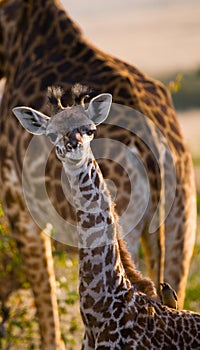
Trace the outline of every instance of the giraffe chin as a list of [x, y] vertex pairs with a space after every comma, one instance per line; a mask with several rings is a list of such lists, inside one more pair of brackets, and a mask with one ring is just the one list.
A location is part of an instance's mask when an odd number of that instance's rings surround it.
[[78, 155], [70, 154], [71, 155], [66, 154], [65, 160], [70, 163], [75, 164], [80, 163], [83, 159], [80, 154], [78, 157]]
[[66, 163], [76, 164], [81, 162], [83, 159], [83, 150], [81, 149], [73, 149], [73, 150], [69, 152], [70, 151], [63, 152], [62, 150], [62, 153], [56, 151], [56, 154], [59, 160]]
[[61, 148], [56, 147], [56, 152], [57, 156], [62, 162], [70, 164], [78, 165], [82, 164], [82, 163], [86, 158], [90, 158], [91, 153], [90, 144], [90, 143], [87, 139], [87, 141], [83, 143], [79, 143], [76, 148], [71, 148], [69, 151], [69, 149], [65, 147]]

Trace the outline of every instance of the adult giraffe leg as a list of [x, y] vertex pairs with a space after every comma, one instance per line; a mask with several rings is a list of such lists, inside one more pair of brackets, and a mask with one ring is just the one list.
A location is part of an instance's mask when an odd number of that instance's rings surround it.
[[[165, 251], [165, 206], [166, 202], [165, 183], [165, 169], [164, 164], [165, 152], [164, 147], [159, 150], [159, 166], [160, 182], [156, 182], [157, 184], [157, 189], [154, 188], [154, 195], [156, 199], [153, 206], [153, 201], [150, 201], [149, 206], [149, 221], [144, 228], [141, 238], [142, 245], [144, 250], [144, 256], [146, 261], [148, 272], [148, 276], [153, 280], [156, 285], [158, 293], [160, 289], [160, 282], [162, 282], [164, 278]], [[155, 203], [157, 202], [157, 208]]]
[[182, 309], [184, 305], [185, 292], [191, 259], [195, 241], [196, 229], [196, 193], [194, 179], [192, 162], [190, 156], [187, 155], [183, 164], [177, 164], [177, 183], [176, 196], [171, 210], [166, 219], [165, 226], [165, 239], [166, 243], [165, 262], [165, 270], [164, 279], [171, 284], [177, 293], [178, 299], [178, 308]]
[[60, 324], [59, 320], [57, 300], [55, 290], [56, 292], [56, 287], [53, 260], [51, 248], [51, 240], [45, 230], [40, 232], [34, 224], [28, 218], [26, 227], [22, 227], [18, 232], [14, 233], [14, 237], [18, 236], [20, 230], [25, 235], [18, 245], [23, 262], [25, 273], [33, 291], [37, 311], [41, 340], [41, 346], [42, 350], [56, 350], [65, 349], [64, 345], [61, 340]]
[[4, 210], [10, 224], [12, 233], [16, 241], [22, 258], [24, 270], [34, 295], [37, 310], [41, 341], [41, 346], [42, 350], [64, 350], [64, 345], [61, 339], [60, 326], [59, 322], [57, 301], [55, 292], [56, 290], [55, 277], [52, 258], [50, 237], [47, 235], [45, 230], [41, 232], [31, 218], [24, 203], [22, 191], [18, 178], [11, 161], [8, 159], [4, 163], [2, 175], [2, 201], [4, 205]]
[[147, 228], [146, 228], [142, 234], [141, 239], [142, 245], [144, 252], [144, 256], [146, 263], [148, 273], [148, 277], [150, 277], [154, 282], [157, 288], [157, 289], [159, 293], [159, 283], [163, 280], [164, 270], [164, 253], [165, 249], [164, 240], [164, 225], [162, 224], [155, 232], [151, 233], [150, 234]]

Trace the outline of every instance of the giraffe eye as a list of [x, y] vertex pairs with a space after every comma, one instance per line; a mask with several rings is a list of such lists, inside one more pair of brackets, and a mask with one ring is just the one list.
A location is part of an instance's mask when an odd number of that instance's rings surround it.
[[55, 142], [57, 138], [57, 135], [54, 133], [49, 133], [48, 136], [52, 142]]
[[95, 131], [96, 130], [88, 130], [87, 133], [88, 136], [90, 136], [94, 135]]

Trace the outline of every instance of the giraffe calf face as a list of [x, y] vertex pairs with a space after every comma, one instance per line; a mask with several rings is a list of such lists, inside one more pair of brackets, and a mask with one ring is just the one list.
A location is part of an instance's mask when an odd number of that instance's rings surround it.
[[85, 127], [75, 128], [75, 129], [71, 131], [60, 137], [58, 136], [60, 135], [53, 134], [51, 133], [46, 135], [50, 138], [51, 142], [52, 140], [52, 134], [54, 139], [56, 136], [56, 141], [52, 142], [55, 144], [57, 157], [61, 160], [73, 160], [73, 162], [82, 160], [88, 153], [88, 152], [90, 148], [90, 143], [94, 137], [96, 129], [96, 125], [92, 124]]
[[96, 130], [96, 126], [93, 121], [89, 117], [87, 111], [81, 106], [75, 106], [73, 107], [64, 109], [58, 113], [50, 119], [46, 128], [46, 135], [55, 146], [57, 157], [62, 161], [72, 160], [74, 162], [78, 162], [84, 158], [88, 152], [90, 148], [90, 143], [94, 136]]
[[78, 162], [86, 157], [90, 149], [90, 142], [94, 137], [97, 125], [103, 122], [108, 116], [112, 102], [112, 95], [105, 93], [107, 94], [101, 94], [93, 98], [90, 102], [86, 110], [82, 105], [70, 107], [63, 109], [52, 117], [47, 116], [40, 112], [29, 107], [15, 107], [13, 110], [14, 115], [16, 116], [24, 128], [29, 132], [36, 135], [40, 135], [42, 134], [46, 135], [55, 146], [57, 157], [62, 161], [67, 161]]

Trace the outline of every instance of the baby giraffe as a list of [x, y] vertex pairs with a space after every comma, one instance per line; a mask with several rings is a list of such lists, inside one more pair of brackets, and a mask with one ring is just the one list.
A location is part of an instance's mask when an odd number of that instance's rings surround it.
[[109, 113], [112, 101], [112, 95], [104, 93], [92, 98], [86, 109], [83, 104], [65, 108], [62, 107], [60, 99], [55, 96], [51, 101], [57, 101], [57, 113], [51, 118], [31, 108], [25, 107], [17, 107], [13, 109], [14, 114], [28, 131], [36, 135], [45, 134], [55, 146], [57, 156], [61, 161], [70, 183], [73, 200], [77, 215], [77, 222], [79, 253], [80, 279], [80, 306], [82, 318], [85, 326], [85, 332], [82, 349], [87, 350], [97, 350], [166, 349], [200, 349], [200, 315], [192, 312], [174, 310], [164, 306], [156, 298], [156, 293], [152, 282], [142, 277], [131, 262], [120, 232], [117, 216], [107, 187], [90, 147], [90, 143], [95, 135], [97, 125], [105, 121]]

